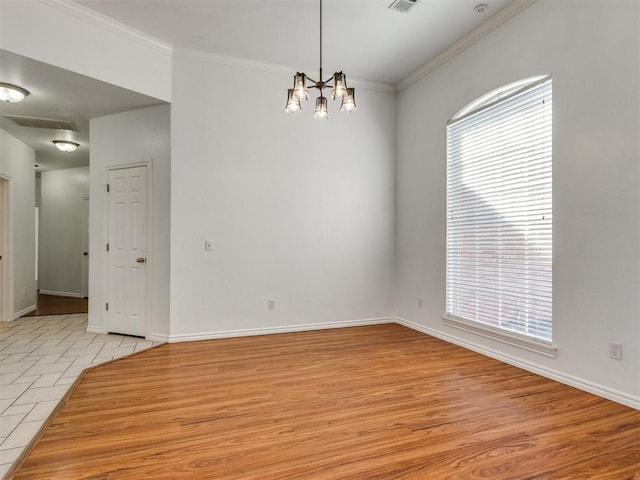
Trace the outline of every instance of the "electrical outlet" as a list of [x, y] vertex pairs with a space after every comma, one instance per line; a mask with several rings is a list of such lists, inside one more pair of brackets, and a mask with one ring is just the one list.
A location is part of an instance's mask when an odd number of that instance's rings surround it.
[[622, 358], [622, 344], [613, 342], [609, 342], [609, 357], [612, 359], [617, 360], [621, 360]]
[[418, 308], [423, 308], [423, 300], [422, 298], [418, 298], [417, 300], [417, 304]]
[[268, 310], [275, 310], [275, 301], [271, 299], [269, 299], [267, 303], [267, 306]]

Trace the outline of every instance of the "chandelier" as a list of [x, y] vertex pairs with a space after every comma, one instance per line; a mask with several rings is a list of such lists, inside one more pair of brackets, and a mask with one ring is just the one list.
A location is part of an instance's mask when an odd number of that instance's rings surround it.
[[338, 98], [342, 99], [340, 110], [350, 112], [356, 109], [355, 96], [355, 89], [347, 86], [346, 77], [343, 72], [336, 72], [331, 77], [326, 80], [322, 80], [323, 76], [322, 59], [322, 0], [320, 0], [320, 31], [319, 80], [314, 80], [303, 73], [297, 72], [294, 76], [293, 88], [288, 89], [287, 101], [285, 109], [287, 112], [293, 114], [301, 110], [301, 100], [307, 100], [309, 95], [308, 88], [314, 88], [318, 90], [320, 95], [316, 100], [314, 115], [314, 119], [328, 119], [327, 99], [324, 95], [324, 89], [331, 89], [332, 101]]

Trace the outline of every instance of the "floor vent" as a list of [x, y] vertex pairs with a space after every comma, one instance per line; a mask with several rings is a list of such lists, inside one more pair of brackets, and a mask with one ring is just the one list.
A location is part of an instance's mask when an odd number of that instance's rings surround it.
[[388, 8], [397, 12], [406, 13], [417, 4], [418, 0], [395, 0]]
[[33, 117], [10, 115], [2, 115], [11, 120], [21, 127], [38, 128], [58, 130], [62, 130], [79, 131], [71, 121], [55, 119], [50, 119]]

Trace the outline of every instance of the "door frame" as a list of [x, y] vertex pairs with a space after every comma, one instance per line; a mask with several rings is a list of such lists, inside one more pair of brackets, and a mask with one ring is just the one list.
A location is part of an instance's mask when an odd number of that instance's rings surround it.
[[2, 222], [2, 227], [0, 230], [2, 237], [2, 244], [4, 247], [4, 252], [0, 252], [3, 256], [3, 260], [0, 264], [0, 278], [2, 287], [0, 294], [0, 321], [10, 321], [14, 320], [13, 307], [13, 248], [12, 234], [11, 230], [12, 224], [11, 192], [12, 188], [11, 178], [0, 174], [0, 195], [2, 195], [2, 201], [3, 209], [0, 213], [0, 222]]
[[90, 224], [89, 220], [90, 202], [90, 196], [86, 196], [81, 198], [81, 213], [82, 235], [80, 256], [81, 266], [81, 294], [83, 298], [88, 298], [89, 266], [89, 259], [87, 255], [85, 259], [84, 251], [89, 252], [90, 232], [89, 233]]
[[109, 193], [107, 189], [110, 172], [120, 170], [141, 167], [146, 167], [146, 200], [147, 232], [146, 244], [147, 254], [145, 286], [145, 307], [146, 311], [145, 326], [145, 338], [149, 338], [151, 330], [152, 294], [151, 290], [153, 274], [153, 264], [152, 235], [153, 229], [152, 188], [153, 160], [147, 161], [113, 165], [105, 167], [103, 181], [103, 200], [102, 229], [103, 233], [102, 244], [102, 281], [104, 296], [104, 304], [98, 306], [102, 312], [103, 333], [108, 333], [108, 313], [106, 309], [110, 294], [109, 289], [109, 256], [105, 246], [109, 241]]

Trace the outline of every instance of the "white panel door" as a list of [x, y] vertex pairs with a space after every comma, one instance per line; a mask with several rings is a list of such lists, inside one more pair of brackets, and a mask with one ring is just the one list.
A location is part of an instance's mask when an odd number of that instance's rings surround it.
[[146, 166], [113, 170], [109, 172], [109, 194], [108, 287], [107, 331], [111, 332], [141, 336], [145, 336], [147, 332], [146, 322], [147, 286], [146, 258], [147, 252], [147, 193]]

